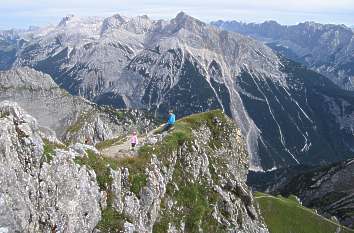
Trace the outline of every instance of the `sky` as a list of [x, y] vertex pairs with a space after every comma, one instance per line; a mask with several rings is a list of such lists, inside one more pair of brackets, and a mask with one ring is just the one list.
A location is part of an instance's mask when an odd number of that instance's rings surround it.
[[215, 0], [147, 0], [100, 0], [96, 1], [90, 0], [0, 0], [0, 29], [19, 28], [27, 28], [30, 26], [43, 26], [51, 24], [56, 24], [65, 16], [71, 14], [79, 16], [102, 16], [106, 17], [117, 13], [127, 16], [147, 15], [153, 19], [172, 19], [178, 12], [183, 11], [192, 16], [206, 22], [214, 21], [219, 19], [226, 20], [236, 20], [246, 22], [262, 22], [266, 20], [275, 20], [282, 24], [295, 24], [306, 21], [314, 21], [322, 23], [345, 24], [349, 26], [354, 25], [354, 0]]

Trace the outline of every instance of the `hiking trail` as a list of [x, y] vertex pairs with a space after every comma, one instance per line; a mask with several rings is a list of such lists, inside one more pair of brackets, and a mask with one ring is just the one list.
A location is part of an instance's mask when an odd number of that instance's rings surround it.
[[117, 159], [131, 157], [138, 156], [138, 152], [141, 147], [147, 144], [150, 145], [156, 144], [157, 142], [162, 140], [163, 137], [167, 135], [167, 131], [161, 134], [154, 134], [155, 131], [156, 133], [156, 129], [145, 134], [139, 135], [138, 136], [138, 144], [134, 147], [136, 148], [132, 149], [130, 141], [130, 135], [124, 137], [121, 142], [105, 148], [101, 150], [100, 151], [102, 155], [102, 156]]

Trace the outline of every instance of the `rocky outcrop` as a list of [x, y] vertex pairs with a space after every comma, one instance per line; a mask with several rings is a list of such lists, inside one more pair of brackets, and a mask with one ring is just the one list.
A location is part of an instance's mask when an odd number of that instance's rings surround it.
[[133, 129], [141, 131], [154, 127], [154, 120], [142, 111], [132, 110], [124, 110], [118, 111], [114, 109], [106, 107], [100, 107], [80, 97], [74, 97], [57, 85], [50, 76], [27, 67], [0, 72], [0, 101], [5, 100], [15, 101], [23, 108], [37, 119], [42, 128], [42, 132], [46, 133], [48, 136], [53, 135], [67, 142], [85, 142], [94, 143], [109, 139], [118, 135], [126, 134]]
[[37, 121], [22, 110], [17, 104], [3, 101], [0, 105], [0, 181], [0, 232], [91, 232], [97, 224], [100, 219], [101, 212], [100, 207], [101, 194], [95, 178], [95, 174], [85, 168], [75, 164], [73, 158], [78, 155], [72, 151], [62, 150], [48, 151], [48, 147], [41, 138]]
[[151, 144], [141, 147], [137, 156], [117, 159], [103, 157], [91, 146], [77, 144], [68, 148], [62, 145], [55, 145], [42, 139], [39, 127], [36, 120], [21, 109], [17, 104], [3, 101], [0, 105], [0, 122], [2, 126], [0, 133], [0, 214], [0, 229], [4, 232], [126, 232], [209, 232], [215, 230], [226, 232], [268, 232], [255, 208], [252, 195], [245, 183], [249, 160], [244, 141], [240, 131], [232, 122], [219, 111], [206, 113], [185, 118], [178, 122], [174, 130], [158, 140], [150, 140]]
[[126, 232], [209, 232], [216, 230], [223, 232], [268, 232], [261, 220], [258, 213], [254, 207], [253, 197], [245, 183], [248, 165], [248, 156], [240, 129], [236, 128], [233, 123], [220, 112], [216, 111], [193, 116], [182, 119], [174, 132], [155, 144], [145, 146], [139, 153], [140, 158], [134, 158], [135, 162], [111, 171], [112, 179], [112, 187], [110, 191], [114, 197], [111, 208], [121, 217], [120, 227]]

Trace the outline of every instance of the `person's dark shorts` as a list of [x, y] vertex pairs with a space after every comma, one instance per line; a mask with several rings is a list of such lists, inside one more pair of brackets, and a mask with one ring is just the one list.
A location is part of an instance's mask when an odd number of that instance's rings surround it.
[[164, 131], [166, 131], [173, 127], [175, 125], [171, 124], [166, 124], [164, 128]]
[[136, 143], [131, 143], [131, 146], [134, 148], [136, 145]]

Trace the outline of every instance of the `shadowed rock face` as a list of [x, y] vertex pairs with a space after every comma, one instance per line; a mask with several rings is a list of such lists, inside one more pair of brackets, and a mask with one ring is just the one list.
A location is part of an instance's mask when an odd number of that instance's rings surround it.
[[354, 35], [353, 30], [343, 25], [333, 25], [329, 24], [325, 25], [312, 22], [299, 23], [298, 25], [286, 26], [281, 25], [274, 21], [268, 21], [260, 24], [250, 23], [248, 24], [235, 21], [217, 21], [210, 24], [227, 30], [237, 32], [254, 37], [265, 42], [274, 49], [290, 59], [295, 60], [304, 64], [310, 68], [326, 76], [332, 81], [342, 88], [348, 90], [354, 90], [354, 70], [353, 66], [354, 58]]
[[171, 21], [154, 21], [145, 17], [127, 18], [116, 15], [106, 19], [68, 17], [58, 26], [38, 29], [17, 34], [25, 41], [18, 47], [16, 59], [10, 66], [17, 67], [27, 65], [52, 75], [54, 81], [71, 93], [83, 96], [100, 104], [109, 104], [117, 107], [140, 108], [148, 109], [156, 115], [166, 114], [167, 109], [173, 108], [179, 117], [216, 108], [221, 108], [236, 121], [246, 138], [253, 170], [266, 170], [301, 164], [321, 164], [353, 157], [353, 142], [351, 138], [353, 134], [353, 94], [340, 90], [320, 75], [275, 54], [270, 48], [255, 40], [237, 33], [227, 32], [208, 25], [181, 12]]
[[[85, 232], [115, 230], [126, 232], [190, 232], [196, 230], [203, 232], [214, 230], [225, 232], [268, 233], [255, 208], [252, 195], [245, 183], [248, 167], [248, 157], [244, 141], [239, 128], [219, 111], [188, 117], [177, 123], [176, 129], [164, 138], [154, 144], [146, 146], [137, 157], [119, 161], [101, 157], [93, 147], [77, 144], [69, 148], [55, 149], [48, 151], [48, 142], [42, 140], [41, 132], [36, 120], [25, 112], [16, 103], [5, 101], [0, 103], [0, 122], [2, 126], [0, 130], [0, 199], [0, 228], [7, 232], [48, 232], [52, 231], [71, 232]], [[225, 136], [230, 135], [230, 139]]]
[[285, 195], [294, 194], [300, 198], [304, 205], [318, 210], [322, 214], [328, 217], [335, 216], [344, 225], [353, 228], [354, 219], [352, 214], [354, 209], [354, 186], [353, 182], [354, 178], [354, 160], [348, 160], [348, 161], [322, 168], [313, 169], [307, 172], [303, 172], [293, 177], [289, 177], [288, 181], [284, 182], [280, 185], [275, 185], [275, 192], [281, 193]]

